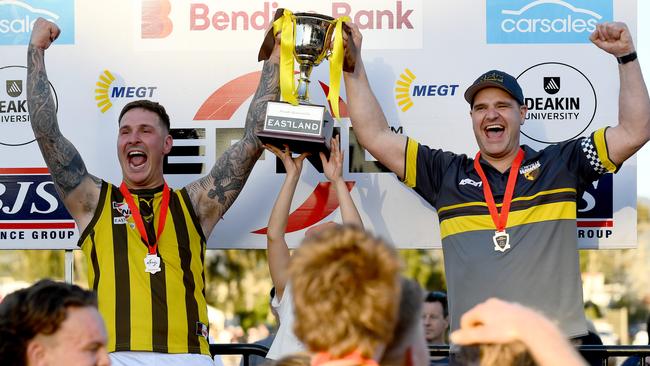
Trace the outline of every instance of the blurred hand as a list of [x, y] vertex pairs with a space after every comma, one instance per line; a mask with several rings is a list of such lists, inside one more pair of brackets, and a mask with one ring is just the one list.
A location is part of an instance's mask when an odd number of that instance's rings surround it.
[[607, 52], [617, 57], [624, 56], [631, 53], [635, 50], [629, 29], [625, 23], [617, 22], [599, 23], [589, 39], [597, 46]]
[[281, 150], [276, 147], [272, 145], [265, 144], [264, 147], [275, 155], [280, 158], [284, 166], [288, 176], [292, 176], [296, 177], [300, 175], [303, 165], [303, 161], [310, 153], [303, 153], [294, 159], [287, 145], [284, 145], [284, 150]]
[[542, 316], [533, 310], [516, 303], [512, 303], [493, 298], [491, 298], [469, 310], [461, 317], [460, 328], [450, 335], [450, 340], [454, 343], [463, 345], [472, 344], [497, 343], [502, 344], [523, 339], [525, 327], [532, 327]]
[[326, 158], [324, 153], [320, 152], [319, 154], [323, 167], [324, 174], [329, 181], [333, 182], [337, 181], [342, 178], [342, 167], [344, 158], [343, 154], [340, 150], [340, 135], [337, 135], [337, 137], [331, 139], [331, 149], [330, 153], [329, 160]]
[[39, 17], [35, 22], [32, 30], [30, 42], [34, 47], [44, 50], [48, 48], [58, 37], [60, 33], [59, 27], [55, 24], [51, 22]]

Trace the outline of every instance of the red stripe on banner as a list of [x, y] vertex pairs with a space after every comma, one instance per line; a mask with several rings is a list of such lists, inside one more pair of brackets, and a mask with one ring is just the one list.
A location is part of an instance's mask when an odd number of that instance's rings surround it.
[[236, 111], [248, 98], [254, 94], [260, 79], [261, 71], [256, 71], [244, 75], [232, 80], [219, 88], [204, 102], [194, 116], [193, 120], [229, 120]]
[[613, 220], [602, 220], [600, 221], [577, 221], [577, 227], [613, 227]]
[[49, 172], [48, 168], [39, 168], [33, 167], [31, 168], [0, 168], [0, 174], [49, 174]]
[[0, 223], [0, 229], [73, 229], [76, 227], [74, 222], [45, 223], [29, 222], [31, 223]]
[[[339, 204], [334, 187], [331, 184], [331, 182], [320, 182], [311, 194], [302, 205], [289, 215], [287, 224], [286, 233], [290, 233], [307, 228], [319, 222], [329, 215], [339, 207]], [[252, 231], [253, 234], [266, 234], [268, 228], [263, 228], [258, 230]], [[346, 186], [350, 192], [356, 183], [353, 181], [346, 181]]]

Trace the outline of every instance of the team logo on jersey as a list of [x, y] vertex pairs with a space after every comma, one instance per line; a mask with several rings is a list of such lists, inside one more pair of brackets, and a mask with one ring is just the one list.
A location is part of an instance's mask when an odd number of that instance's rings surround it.
[[131, 212], [126, 202], [112, 202], [112, 207], [116, 214], [115, 214], [113, 218], [114, 224], [127, 224], [127, 219], [131, 216]]
[[473, 180], [469, 178], [465, 178], [459, 182], [459, 186], [467, 185], [471, 185], [475, 187], [482, 187], [482, 182], [478, 182]]
[[201, 322], [196, 322], [196, 334], [197, 336], [201, 336], [207, 339], [208, 339], [209, 335], [209, 327]]
[[519, 173], [523, 175], [528, 180], [533, 181], [539, 176], [540, 172], [541, 163], [539, 161], [535, 161], [534, 163], [524, 166], [520, 168]]

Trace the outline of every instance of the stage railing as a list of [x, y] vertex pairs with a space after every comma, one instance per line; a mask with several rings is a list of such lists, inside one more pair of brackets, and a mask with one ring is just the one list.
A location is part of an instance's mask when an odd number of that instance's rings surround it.
[[[625, 357], [636, 356], [640, 357], [641, 361], [639, 365], [643, 366], [643, 358], [650, 355], [650, 346], [631, 346], [627, 345], [621, 346], [603, 345], [586, 345], [576, 347], [583, 357], [600, 358], [602, 365], [606, 366], [608, 357]], [[210, 351], [212, 355], [242, 355], [243, 366], [249, 366], [249, 356], [256, 356], [265, 357], [268, 351], [267, 347], [256, 344], [234, 344], [210, 344]], [[429, 346], [430, 357], [449, 356], [449, 346]]]

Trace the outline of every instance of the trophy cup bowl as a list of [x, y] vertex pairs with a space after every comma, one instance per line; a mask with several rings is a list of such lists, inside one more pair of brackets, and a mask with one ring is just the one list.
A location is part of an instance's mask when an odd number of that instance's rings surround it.
[[329, 157], [330, 143], [333, 133], [334, 121], [325, 106], [310, 104], [309, 91], [309, 78], [314, 67], [319, 65], [323, 60], [329, 56], [335, 25], [335, 19], [328, 16], [312, 13], [294, 13], [294, 33], [293, 56], [299, 65], [299, 76], [296, 91], [298, 105], [294, 105], [284, 102], [268, 102], [264, 129], [256, 134], [263, 143], [272, 145], [281, 148], [286, 144], [293, 153], [311, 152], [310, 160], [315, 167], [320, 170], [321, 163], [317, 153], [323, 151]]
[[309, 102], [309, 79], [313, 67], [318, 66], [329, 54], [334, 26], [334, 18], [324, 15], [309, 13], [295, 13], [295, 29], [294, 56], [299, 64], [300, 72], [297, 91], [299, 102]]

